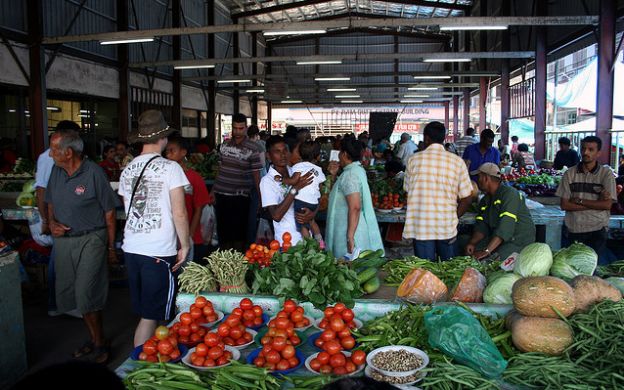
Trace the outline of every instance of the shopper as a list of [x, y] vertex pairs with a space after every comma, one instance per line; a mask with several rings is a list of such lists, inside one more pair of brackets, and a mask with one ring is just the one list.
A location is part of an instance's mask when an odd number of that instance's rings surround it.
[[498, 166], [492, 163], [484, 163], [477, 170], [469, 173], [478, 176], [478, 185], [480, 190], [485, 193], [478, 206], [479, 210], [471, 239], [466, 248], [466, 254], [471, 255], [479, 260], [487, 258], [504, 260], [515, 252], [519, 253], [524, 247], [534, 242], [536, 231], [531, 215], [526, 205], [523, 195], [514, 188], [501, 184], [501, 172]]
[[565, 137], [560, 137], [558, 141], [559, 145], [559, 151], [556, 153], [554, 161], [553, 168], [557, 170], [561, 170], [565, 167], [570, 168], [576, 166], [580, 162], [580, 158], [578, 154], [575, 150], [571, 149], [571, 142], [569, 138]]
[[460, 217], [464, 214], [471, 204], [472, 187], [466, 166], [460, 157], [445, 150], [443, 145], [446, 134], [446, 129], [442, 123], [435, 121], [426, 125], [424, 132], [425, 149], [415, 155], [409, 160], [403, 185], [408, 194], [406, 218], [403, 237], [413, 241], [415, 255], [421, 258], [433, 260], [439, 258], [446, 260], [457, 255], [457, 227]]
[[566, 211], [564, 223], [563, 236], [570, 243], [577, 241], [589, 246], [595, 250], [601, 260], [604, 259], [604, 252], [608, 234], [607, 230], [609, 223], [612, 202], [617, 201], [615, 180], [611, 169], [600, 165], [597, 161], [601, 153], [602, 140], [595, 136], [587, 136], [581, 142], [581, 151], [582, 161], [578, 165], [567, 170], [562, 179], [556, 193], [561, 199], [561, 209]]
[[535, 161], [533, 155], [529, 151], [528, 145], [524, 143], [518, 145], [518, 150], [513, 159], [513, 166], [519, 168], [535, 168]]
[[512, 158], [514, 157], [517, 152], [518, 154], [519, 138], [516, 136], [512, 136], [511, 139], [512, 143], [510, 153]]
[[212, 190], [216, 201], [216, 213], [219, 247], [223, 249], [233, 248], [243, 252], [247, 245], [250, 204], [250, 195], [253, 187], [259, 193], [260, 172], [263, 166], [258, 147], [247, 136], [246, 116], [239, 113], [232, 117], [232, 138], [221, 145], [219, 151], [220, 164], [218, 173]]
[[202, 260], [208, 253], [208, 248], [204, 243], [200, 227], [200, 220], [204, 207], [212, 202], [209, 195], [204, 179], [194, 170], [190, 168], [187, 162], [187, 157], [189, 150], [188, 140], [178, 136], [169, 138], [165, 151], [165, 155], [167, 159], [177, 162], [182, 168], [190, 184], [184, 187], [185, 201], [189, 225], [189, 233], [192, 242], [188, 257], [189, 260]]
[[190, 184], [179, 164], [161, 157], [168, 141], [167, 137], [175, 131], [167, 125], [161, 112], [156, 110], [147, 110], [138, 117], [138, 129], [128, 136], [130, 143], [143, 143], [142, 153], [132, 161], [122, 173], [118, 192], [123, 198], [127, 218], [124, 231], [123, 249], [128, 273], [128, 281], [133, 309], [141, 317], [134, 336], [134, 346], [141, 345], [153, 335], [159, 321], [170, 321], [175, 313], [175, 306], [177, 278], [176, 272], [186, 259], [190, 248], [189, 223], [186, 209], [184, 188]]
[[[369, 249], [373, 250], [384, 249], [379, 228], [373, 207], [371, 195], [366, 174], [359, 161], [362, 153], [362, 144], [353, 137], [345, 137], [342, 141], [339, 156], [339, 162], [330, 162], [328, 169], [333, 178], [334, 185], [330, 194], [328, 205], [325, 238], [327, 248], [338, 258], [345, 256], [350, 257], [357, 257], [358, 251]], [[335, 179], [341, 166], [344, 171]]]
[[120, 169], [119, 165], [115, 159], [116, 152], [115, 147], [111, 145], [108, 145], [104, 147], [102, 155], [103, 160], [98, 164], [104, 171], [108, 178], [110, 182], [115, 182], [119, 181]]
[[81, 313], [89, 331], [90, 338], [72, 354], [76, 359], [93, 353], [93, 361], [97, 363], [106, 363], [109, 357], [109, 348], [104, 339], [102, 320], [102, 310], [106, 304], [108, 289], [108, 275], [107, 260], [111, 263], [117, 262], [114, 244], [115, 240], [115, 195], [104, 172], [97, 164], [82, 158], [84, 144], [77, 132], [58, 132], [51, 137], [50, 154], [56, 164], [52, 169], [46, 192], [49, 226], [54, 239], [54, 248], [56, 260], [56, 302], [59, 311], [66, 312], [76, 309]]
[[[273, 221], [275, 239], [283, 245], [283, 235], [288, 232], [291, 236], [291, 242], [294, 246], [302, 238], [297, 230], [296, 223], [303, 224], [310, 222], [314, 217], [315, 213], [306, 208], [299, 212], [295, 213], [294, 204], [295, 198], [301, 190], [312, 183], [314, 176], [312, 172], [301, 174], [294, 174], [289, 166], [290, 154], [286, 141], [280, 136], [272, 136], [266, 141], [267, 155], [272, 164], [267, 174], [262, 179], [260, 185], [262, 202], [262, 206], [267, 209]], [[283, 182], [284, 177], [292, 179], [292, 185], [288, 185]]]
[[120, 171], [124, 171], [122, 170], [131, 162], [134, 157], [129, 151], [129, 147], [127, 143], [123, 141], [117, 141], [115, 148], [115, 159], [119, 166]]
[[[464, 151], [462, 158], [465, 160], [469, 167], [470, 172], [476, 171], [482, 165], [487, 162], [491, 162], [499, 166], [500, 162], [500, 154], [496, 147], [492, 147], [495, 137], [494, 132], [490, 129], [484, 129], [480, 135], [480, 143], [469, 145]], [[470, 176], [473, 181], [477, 180], [477, 176]]]
[[455, 142], [457, 151], [457, 154], [461, 157], [467, 147], [474, 144], [479, 142], [479, 139], [475, 135], [475, 129], [471, 127], [466, 129], [464, 136], [460, 138]]
[[409, 160], [418, 149], [417, 145], [412, 141], [411, 136], [407, 133], [402, 133], [400, 140], [400, 145], [396, 154], [397, 158], [401, 159], [404, 166], [406, 167]]

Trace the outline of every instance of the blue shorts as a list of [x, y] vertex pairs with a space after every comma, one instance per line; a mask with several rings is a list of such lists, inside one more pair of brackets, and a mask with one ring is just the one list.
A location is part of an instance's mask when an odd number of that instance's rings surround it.
[[124, 254], [128, 275], [128, 279], [132, 305], [134, 310], [140, 317], [145, 319], [169, 321], [175, 316], [175, 303], [177, 292], [177, 275], [171, 271], [171, 267], [176, 263], [176, 256], [171, 256], [156, 258], [155, 257], [129, 253]]
[[[297, 214], [297, 212], [301, 212], [303, 208], [307, 208], [311, 211], [313, 212], [317, 210], [319, 205], [318, 203], [316, 204], [312, 204], [296, 199], [295, 198], [294, 205], [294, 210]], [[299, 232], [303, 226], [309, 230], [312, 228], [311, 227], [309, 223], [302, 225], [296, 221], [295, 220], [297, 229]]]

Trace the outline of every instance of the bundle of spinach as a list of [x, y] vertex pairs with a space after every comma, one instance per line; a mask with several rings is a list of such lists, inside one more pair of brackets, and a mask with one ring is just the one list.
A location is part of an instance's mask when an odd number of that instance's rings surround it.
[[349, 307], [353, 307], [355, 303], [354, 299], [360, 297], [362, 293], [356, 273], [344, 265], [340, 265], [331, 253], [320, 250], [317, 241], [310, 239], [306, 239], [293, 246], [285, 253], [277, 253], [272, 259], [271, 265], [262, 269], [254, 265], [254, 279], [252, 287], [254, 294], [270, 294], [280, 297], [295, 299], [301, 302], [310, 302], [317, 308], [322, 310], [328, 305], [341, 302]]

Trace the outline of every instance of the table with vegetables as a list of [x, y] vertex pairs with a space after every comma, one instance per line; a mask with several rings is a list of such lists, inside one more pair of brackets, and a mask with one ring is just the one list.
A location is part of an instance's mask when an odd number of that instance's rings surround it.
[[[189, 264], [180, 275], [180, 294], [176, 303], [180, 313], [168, 327], [162, 327], [117, 370], [128, 388], [199, 389], [272, 389], [287, 388], [316, 389], [347, 376], [366, 376], [405, 388], [446, 389], [624, 389], [624, 300], [624, 261], [598, 267], [595, 251], [579, 243], [553, 253], [547, 244], [529, 244], [512, 263], [480, 262], [468, 257], [457, 257], [445, 262], [433, 262], [412, 257], [387, 261], [380, 252], [366, 251], [350, 263], [339, 261], [310, 239], [291, 246], [287, 240], [281, 248], [275, 241], [267, 246], [254, 244], [244, 253], [218, 250], [207, 257], [207, 265]], [[383, 299], [365, 299], [383, 284], [392, 285], [394, 294]]]

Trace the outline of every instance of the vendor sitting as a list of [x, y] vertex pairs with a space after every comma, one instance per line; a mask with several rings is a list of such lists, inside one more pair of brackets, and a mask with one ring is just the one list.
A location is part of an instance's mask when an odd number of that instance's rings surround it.
[[[501, 173], [499, 167], [492, 163], [484, 163], [477, 171], [469, 172], [471, 176], [478, 175], [478, 187], [485, 195], [480, 202], [473, 233], [469, 243], [466, 247], [466, 253], [473, 256], [479, 260], [489, 257], [494, 258], [498, 257], [503, 260], [513, 253], [521, 251], [525, 246], [534, 242], [536, 231], [531, 215], [525, 203], [524, 196], [512, 187], [501, 184]], [[499, 256], [491, 256], [495, 253]]]

